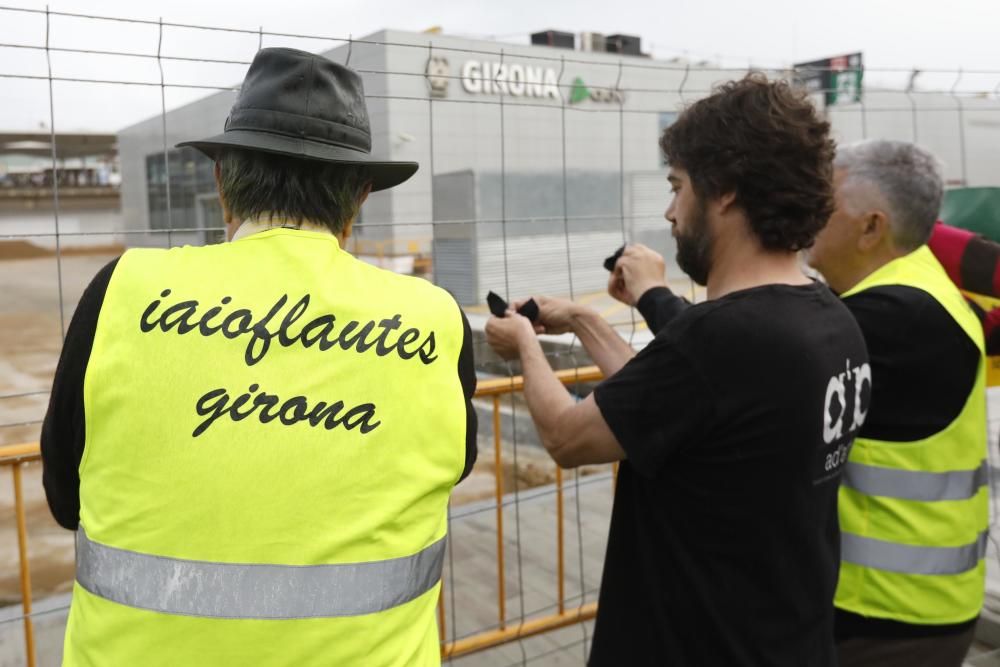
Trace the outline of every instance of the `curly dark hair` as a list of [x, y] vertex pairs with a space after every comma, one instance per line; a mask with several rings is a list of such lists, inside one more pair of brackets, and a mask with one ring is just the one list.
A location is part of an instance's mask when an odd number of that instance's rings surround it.
[[750, 225], [764, 247], [771, 250], [796, 251], [810, 247], [833, 211], [832, 173], [835, 143], [829, 136], [830, 124], [820, 118], [805, 92], [794, 89], [785, 81], [769, 81], [764, 74], [755, 72], [738, 81], [731, 81], [715, 88], [713, 94], [694, 103], [683, 111], [675, 123], [664, 131], [660, 144], [669, 164], [686, 170], [698, 198], [713, 198], [730, 193], [735, 194], [735, 202], [747, 215]]

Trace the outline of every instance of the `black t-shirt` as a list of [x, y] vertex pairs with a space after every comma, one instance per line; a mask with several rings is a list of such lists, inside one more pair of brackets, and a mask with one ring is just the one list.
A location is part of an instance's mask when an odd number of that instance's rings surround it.
[[742, 291], [678, 311], [653, 341], [618, 373], [597, 387], [594, 395], [604, 417], [628, 455], [619, 472], [590, 665], [833, 665], [833, 603], [839, 563], [839, 538], [836, 501], [841, 469], [870, 398], [866, 349], [858, 326], [843, 304], [822, 284], [805, 286], [772, 285]]
[[872, 396], [873, 409], [865, 423], [860, 436], [885, 441], [909, 442], [926, 438], [946, 428], [957, 418], [967, 402], [977, 376], [981, 355], [975, 343], [937, 300], [924, 290], [907, 286], [889, 285], [869, 289], [843, 299], [845, 304], [858, 321], [869, 351], [875, 381]]

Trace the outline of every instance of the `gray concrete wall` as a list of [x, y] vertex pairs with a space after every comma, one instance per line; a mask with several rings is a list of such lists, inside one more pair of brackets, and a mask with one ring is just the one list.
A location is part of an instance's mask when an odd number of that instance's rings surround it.
[[953, 185], [982, 186], [1000, 186], [1000, 99], [960, 98], [938, 93], [908, 95], [897, 91], [866, 91], [863, 105], [858, 103], [830, 108], [829, 115], [837, 140], [843, 144], [869, 138], [881, 138], [916, 142], [934, 153], [943, 162], [946, 180]]
[[[660, 112], [678, 111], [682, 101], [681, 85], [685, 75], [683, 65], [669, 71], [649, 68], [664, 64], [641, 58], [471, 40], [456, 37], [385, 31], [388, 70], [387, 83], [394, 99], [390, 100], [392, 158], [420, 161], [421, 169], [411, 181], [393, 190], [395, 221], [407, 227], [397, 227], [397, 234], [423, 239], [435, 234], [425, 223], [434, 218], [433, 179], [439, 174], [469, 170], [478, 174], [508, 174], [512, 184], [507, 193], [507, 218], [519, 207], [522, 214], [537, 216], [562, 212], [562, 190], [549, 188], [547, 201], [513, 185], [516, 179], [544, 178], [551, 183], [561, 182], [563, 167], [572, 172], [605, 172], [614, 180], [620, 172], [655, 170], [660, 164], [658, 137]], [[461, 81], [462, 69], [470, 60], [553, 70], [563, 99], [468, 92]], [[588, 87], [614, 87], [659, 90], [666, 92], [628, 92], [623, 103], [588, 100], [570, 104], [570, 86], [578, 76]], [[425, 71], [430, 57], [446, 60], [447, 89], [443, 97], [429, 98]], [[720, 73], [692, 70], [685, 85], [688, 90], [708, 90]], [[602, 207], [618, 213], [622, 202], [617, 187]], [[500, 213], [498, 204], [483, 203], [483, 216]], [[619, 62], [640, 66], [619, 69]], [[561, 57], [575, 62], [562, 63]]]

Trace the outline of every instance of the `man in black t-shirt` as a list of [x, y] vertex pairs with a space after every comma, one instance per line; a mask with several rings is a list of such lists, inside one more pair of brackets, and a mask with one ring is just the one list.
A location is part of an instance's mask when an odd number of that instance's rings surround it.
[[[835, 631], [840, 667], [957, 667], [963, 663], [973, 638], [984, 589], [983, 567], [987, 506], [982, 337], [961, 296], [923, 244], [932, 232], [944, 189], [939, 165], [932, 155], [909, 143], [877, 140], [839, 148], [835, 166], [835, 211], [810, 252], [809, 262], [822, 273], [858, 321], [871, 356], [873, 410], [866, 419], [842, 477], [840, 513], [847, 541], [835, 605]], [[608, 285], [611, 295], [638, 309], [655, 332], [690, 305], [665, 288], [663, 257], [636, 243], [625, 248]], [[875, 562], [869, 543], [882, 550], [885, 542], [895, 542], [893, 558]]]
[[[660, 141], [671, 168], [667, 179], [674, 194], [666, 215], [677, 241], [679, 266], [707, 290], [708, 302], [687, 308], [678, 300], [668, 322], [638, 355], [596, 312], [567, 301], [536, 296], [540, 313], [536, 327], [513, 311], [487, 322], [488, 342], [506, 358], [520, 358], [525, 378], [525, 396], [544, 445], [562, 467], [621, 460], [590, 665], [835, 665], [832, 603], [838, 570], [837, 485], [852, 442], [867, 413], [871, 382], [866, 349], [855, 321], [831, 292], [802, 274], [796, 252], [811, 245], [832, 209], [831, 183], [833, 144], [810, 103], [787, 85], [752, 75], [724, 86], [685, 110]], [[607, 378], [586, 400], [575, 403], [552, 374], [535, 333], [575, 332]]]

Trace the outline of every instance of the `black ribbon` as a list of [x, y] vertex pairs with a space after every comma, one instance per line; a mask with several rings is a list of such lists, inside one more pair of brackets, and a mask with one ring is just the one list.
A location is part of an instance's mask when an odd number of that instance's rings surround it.
[[[501, 297], [492, 291], [487, 294], [487, 302], [490, 312], [497, 317], [505, 317], [507, 311], [509, 307], [508, 303]], [[537, 321], [539, 314], [539, 309], [536, 302], [532, 299], [528, 299], [516, 312], [533, 322]]]

